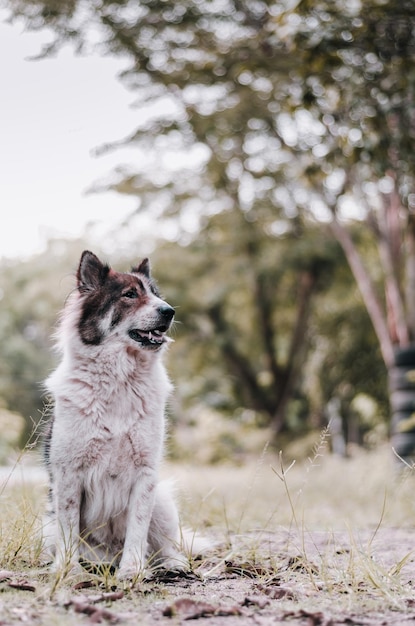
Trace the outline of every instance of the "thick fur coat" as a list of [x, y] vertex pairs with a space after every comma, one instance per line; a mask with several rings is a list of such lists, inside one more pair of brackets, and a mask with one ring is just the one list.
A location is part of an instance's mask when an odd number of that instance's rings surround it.
[[171, 386], [162, 361], [162, 354], [169, 340], [166, 334], [173, 320], [174, 309], [161, 299], [151, 275], [147, 258], [128, 273], [117, 272], [101, 262], [92, 252], [84, 251], [77, 274], [77, 288], [70, 296], [63, 312], [57, 336], [62, 361], [45, 383], [54, 399], [54, 411], [46, 437], [45, 454], [50, 477], [51, 509], [46, 518], [43, 531], [47, 549], [54, 554], [54, 569], [79, 567], [79, 560], [104, 561], [119, 567], [120, 577], [134, 577], [149, 563], [158, 563], [167, 568], [182, 568], [187, 561], [179, 551], [181, 536], [176, 507], [167, 484], [158, 482], [165, 431], [165, 406]]

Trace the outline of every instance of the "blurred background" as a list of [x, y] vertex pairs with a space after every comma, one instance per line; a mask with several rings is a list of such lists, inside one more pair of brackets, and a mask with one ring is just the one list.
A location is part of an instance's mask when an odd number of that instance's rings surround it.
[[228, 459], [239, 464], [266, 444], [299, 456], [329, 423], [331, 448], [338, 455], [348, 455], [356, 447], [372, 448], [391, 439], [400, 454], [407, 457], [415, 444], [415, 186], [415, 8], [412, 0], [174, 0], [97, 0], [5, 0], [2, 7], [1, 42], [5, 64], [2, 82], [2, 226], [0, 258], [0, 462], [9, 463], [13, 450], [25, 444], [44, 413], [45, 397], [40, 384], [56, 364], [51, 338], [58, 314], [74, 284], [73, 278], [82, 249], [89, 248], [121, 271], [149, 254], [163, 297], [178, 309], [174, 340], [166, 361], [176, 389], [168, 411], [173, 425], [168, 447], [172, 458], [217, 463]]

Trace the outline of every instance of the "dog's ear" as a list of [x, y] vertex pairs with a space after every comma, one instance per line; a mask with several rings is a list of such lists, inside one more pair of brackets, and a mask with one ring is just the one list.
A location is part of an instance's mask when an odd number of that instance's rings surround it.
[[79, 291], [89, 291], [97, 289], [103, 284], [110, 270], [109, 266], [102, 263], [95, 254], [87, 250], [82, 253], [82, 254], [77, 273], [77, 283]]
[[131, 270], [134, 273], [140, 273], [144, 275], [148, 278], [150, 278], [151, 271], [150, 262], [148, 258], [146, 258], [137, 266], [133, 266]]

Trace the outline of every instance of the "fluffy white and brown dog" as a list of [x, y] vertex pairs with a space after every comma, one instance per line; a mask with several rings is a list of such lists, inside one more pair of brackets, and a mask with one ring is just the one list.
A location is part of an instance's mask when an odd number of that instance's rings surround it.
[[62, 361], [45, 383], [54, 398], [54, 411], [45, 439], [45, 456], [50, 478], [51, 508], [45, 520], [43, 531], [46, 547], [54, 556], [55, 570], [79, 567], [79, 561], [108, 562], [119, 567], [119, 576], [126, 578], [137, 576], [151, 559], [167, 569], [183, 569], [187, 562], [180, 549], [183, 540], [177, 511], [168, 483], [158, 481], [165, 431], [165, 406], [171, 387], [162, 359], [163, 350], [170, 340], [167, 334], [176, 311], [161, 298], [150, 273], [149, 260], [145, 259], [128, 273], [117, 272], [101, 262], [93, 253], [86, 251], [82, 255], [77, 274], [77, 289], [70, 295], [63, 312], [57, 335]]

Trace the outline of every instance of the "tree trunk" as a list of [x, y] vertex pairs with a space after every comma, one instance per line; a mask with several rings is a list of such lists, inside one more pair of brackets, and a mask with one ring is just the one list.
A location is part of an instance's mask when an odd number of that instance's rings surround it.
[[401, 221], [400, 214], [402, 207], [397, 189], [395, 188], [389, 193], [383, 195], [383, 210], [379, 211], [379, 225], [376, 233], [379, 253], [385, 281], [386, 312], [390, 336], [392, 343], [401, 347], [408, 347], [410, 339], [401, 286], [402, 282], [402, 250], [403, 246]]
[[236, 378], [235, 391], [242, 399], [246, 405], [251, 407], [255, 410], [270, 415], [273, 407], [264, 391], [258, 383], [255, 371], [252, 369], [250, 361], [237, 349], [234, 339], [234, 333], [224, 316], [222, 304], [218, 303], [209, 308], [208, 314], [215, 327], [222, 355], [232, 375]]
[[406, 237], [406, 283], [406, 317], [410, 335], [411, 341], [415, 340], [415, 215], [409, 215]]
[[388, 368], [394, 364], [394, 353], [392, 341], [390, 337], [385, 315], [373, 284], [360, 256], [348, 231], [334, 216], [330, 228], [342, 247], [356, 281], [380, 344], [381, 352], [385, 363]]
[[284, 375], [283, 383], [280, 388], [280, 392], [274, 414], [272, 418], [272, 426], [273, 430], [276, 434], [281, 431], [284, 424], [287, 405], [290, 398], [301, 367], [300, 358], [305, 341], [305, 337], [308, 329], [308, 321], [311, 308], [311, 302], [315, 287], [317, 277], [312, 271], [306, 270], [300, 275], [299, 283], [297, 318], [292, 333], [290, 347], [287, 364]]

